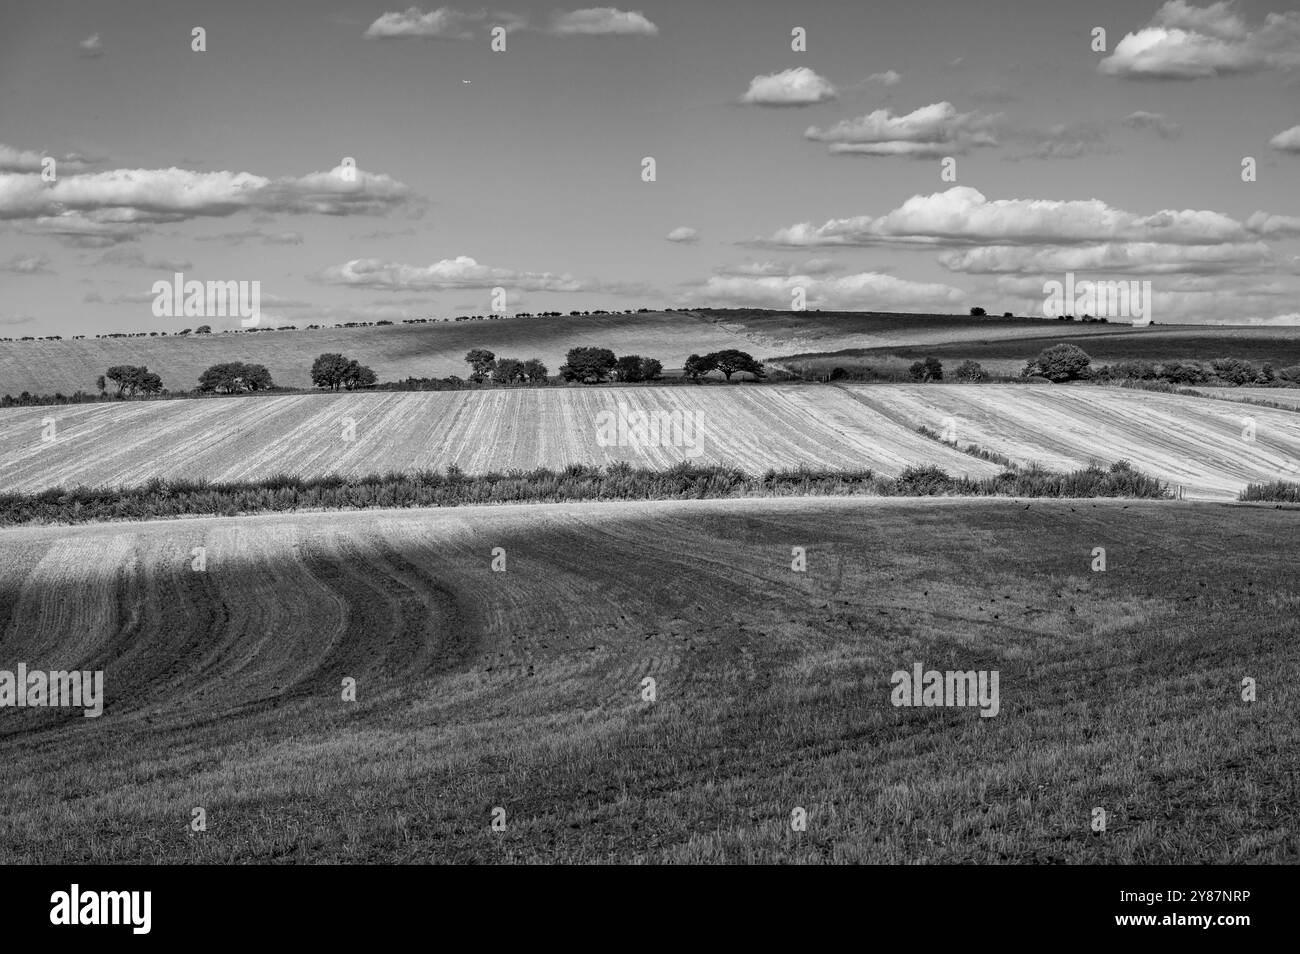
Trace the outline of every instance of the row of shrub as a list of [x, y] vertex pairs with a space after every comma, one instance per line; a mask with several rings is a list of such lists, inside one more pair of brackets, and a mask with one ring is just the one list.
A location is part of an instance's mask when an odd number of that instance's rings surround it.
[[954, 477], [934, 466], [910, 467], [894, 478], [867, 470], [843, 472], [820, 470], [769, 471], [757, 477], [732, 467], [680, 464], [662, 472], [619, 462], [603, 467], [575, 464], [564, 468], [466, 475], [453, 465], [445, 471], [305, 478], [280, 475], [256, 481], [209, 483], [204, 481], [155, 479], [136, 488], [56, 488], [32, 494], [0, 494], [0, 524], [63, 523], [204, 515], [232, 516], [252, 513], [309, 510], [428, 507], [527, 502], [714, 498], [756, 496], [971, 496], [1168, 498], [1166, 487], [1122, 461], [1106, 469], [1094, 464], [1069, 474], [1055, 473], [1034, 467], [982, 479]]
[[1286, 481], [1275, 481], [1266, 483], [1250, 484], [1239, 494], [1239, 500], [1246, 501], [1300, 503], [1300, 484]]

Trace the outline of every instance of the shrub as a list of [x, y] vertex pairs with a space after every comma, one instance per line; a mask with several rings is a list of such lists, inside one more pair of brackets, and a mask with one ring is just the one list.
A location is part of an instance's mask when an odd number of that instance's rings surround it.
[[1022, 372], [1022, 377], [1040, 376], [1054, 382], [1062, 382], [1086, 377], [1091, 358], [1077, 345], [1063, 343], [1049, 347], [1043, 350], [1036, 359], [1030, 361]]
[[966, 360], [959, 366], [954, 373], [955, 380], [969, 382], [979, 382], [987, 380], [989, 376], [979, 363], [972, 360]]
[[909, 374], [912, 380], [922, 382], [939, 381], [943, 379], [943, 371], [942, 364], [937, 358], [928, 357], [923, 360], [915, 362], [909, 368]]

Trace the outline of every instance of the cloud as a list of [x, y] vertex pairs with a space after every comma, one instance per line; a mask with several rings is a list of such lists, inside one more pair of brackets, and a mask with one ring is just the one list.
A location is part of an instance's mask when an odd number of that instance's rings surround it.
[[0, 315], [0, 326], [11, 326], [31, 323], [35, 321], [34, 316], [28, 315]]
[[1169, 120], [1162, 114], [1143, 111], [1135, 111], [1123, 119], [1123, 125], [1137, 129], [1149, 129], [1155, 132], [1160, 138], [1168, 140], [1176, 139], [1181, 136], [1183, 127], [1178, 123]]
[[17, 254], [5, 262], [0, 262], [0, 271], [29, 275], [50, 273], [49, 265], [50, 261], [49, 257], [41, 252], [36, 254]]
[[966, 153], [971, 147], [997, 146], [997, 130], [1001, 117], [977, 113], [960, 113], [947, 101], [922, 107], [906, 115], [894, 115], [890, 109], [881, 109], [856, 119], [844, 120], [827, 129], [808, 127], [804, 138], [829, 144], [828, 151], [836, 155], [901, 156], [915, 158], [933, 158]]
[[1287, 238], [1300, 237], [1300, 217], [1275, 215], [1257, 211], [1247, 219], [1245, 225], [1254, 234], [1269, 238]]
[[1300, 65], [1300, 12], [1269, 13], [1261, 26], [1251, 28], [1229, 2], [1217, 2], [1203, 8], [1193, 6], [1183, 0], [1170, 0], [1159, 9], [1150, 23], [1135, 33], [1128, 33], [1115, 47], [1113, 53], [1097, 65], [1101, 73], [1129, 79], [1192, 79], [1290, 68]]
[[626, 12], [610, 7], [596, 7], [554, 14], [547, 31], [556, 36], [605, 35], [630, 35], [653, 36], [658, 35], [658, 27], [639, 12]]
[[893, 86], [900, 82], [901, 78], [901, 74], [891, 69], [886, 71], [872, 74], [867, 77], [867, 82], [872, 83], [878, 83], [885, 86]]
[[1250, 241], [1257, 237], [1248, 226], [1218, 212], [1191, 210], [1163, 210], [1146, 216], [1114, 208], [1099, 200], [1000, 199], [991, 201], [973, 187], [955, 186], [946, 191], [912, 197], [896, 209], [881, 216], [859, 216], [830, 220], [819, 226], [805, 222], [777, 230], [771, 237], [754, 241], [759, 246], [792, 248], [841, 246], [960, 247], [975, 245], [1079, 245], [1113, 242], [1151, 242], [1206, 245]]
[[172, 272], [188, 270], [193, 267], [193, 263], [184, 259], [159, 256], [147, 256], [137, 251], [117, 248], [104, 252], [94, 264]]
[[196, 237], [196, 241], [219, 241], [235, 246], [241, 245], [250, 240], [259, 240], [261, 245], [298, 245], [303, 243], [303, 235], [298, 231], [268, 232], [261, 229], [247, 229], [243, 230]]
[[523, 19], [511, 14], [494, 14], [490, 16], [486, 11], [467, 13], [444, 7], [425, 13], [413, 6], [402, 12], [385, 12], [368, 27], [363, 36], [367, 38], [390, 39], [405, 38], [428, 39], [469, 39], [475, 37], [478, 26], [490, 25], [502, 25], [509, 31], [517, 29], [523, 25]]
[[0, 174], [0, 220], [26, 220], [26, 231], [65, 238], [71, 244], [95, 246], [133, 240], [152, 226], [204, 217], [224, 217], [243, 210], [266, 213], [346, 215], [383, 213], [410, 200], [410, 188], [387, 176], [340, 165], [331, 171], [311, 173], [301, 177], [271, 179], [246, 172], [197, 172], [180, 169], [124, 169], [62, 177], [50, 184], [35, 174]]
[[1032, 144], [1029, 151], [1016, 153], [1005, 157], [1010, 161], [1018, 161], [1026, 159], [1041, 159], [1046, 160], [1079, 158], [1087, 155], [1114, 151], [1106, 141], [1103, 129], [1092, 123], [1075, 123], [1071, 124], [1059, 124], [1043, 129], [1020, 129], [1008, 133], [1009, 138]]
[[77, 153], [51, 156], [47, 153], [30, 150], [22, 150], [0, 143], [0, 173], [41, 173], [44, 169], [44, 162], [47, 157], [56, 159], [54, 170], [56, 175], [61, 171], [77, 171], [89, 165], [89, 160]]
[[845, 266], [828, 259], [809, 259], [804, 264], [768, 261], [758, 262], [753, 261], [721, 265], [714, 268], [714, 274], [725, 276], [774, 277], [800, 275], [822, 275], [844, 270]]
[[327, 284], [397, 291], [465, 289], [487, 289], [499, 286], [527, 291], [567, 292], [603, 292], [613, 294], [650, 294], [646, 285], [636, 284], [605, 283], [580, 279], [568, 274], [531, 272], [481, 265], [473, 257], [459, 256], [454, 259], [444, 259], [427, 266], [417, 266], [374, 259], [354, 259], [340, 265], [328, 267], [311, 276], [313, 280]]
[[79, 56], [86, 58], [97, 58], [103, 55], [103, 49], [100, 34], [96, 33], [80, 41], [78, 45], [79, 49]]
[[914, 282], [875, 272], [865, 272], [828, 279], [806, 274], [767, 276], [713, 275], [688, 296], [692, 301], [712, 305], [730, 305], [756, 307], [790, 308], [797, 289], [803, 289], [807, 307], [835, 310], [865, 309], [874, 310], [945, 310], [959, 305], [968, 297], [958, 289], [943, 284]]
[[1274, 136], [1270, 141], [1270, 146], [1276, 150], [1300, 155], [1300, 124]]
[[688, 244], [698, 243], [699, 237], [698, 229], [683, 226], [675, 228], [667, 234], [666, 239], [670, 242]]
[[831, 83], [807, 67], [799, 67], [771, 74], [756, 76], [751, 80], [748, 90], [741, 98], [742, 103], [762, 106], [781, 107], [793, 107], [810, 105], [836, 99], [837, 92]]
[[1036, 274], [1074, 272], [1152, 275], [1184, 273], [1203, 274], [1257, 270], [1273, 261], [1266, 243], [1256, 241], [1205, 245], [1146, 242], [1116, 242], [1066, 247], [988, 246], [944, 252], [938, 256], [939, 263], [952, 271], [974, 274]]

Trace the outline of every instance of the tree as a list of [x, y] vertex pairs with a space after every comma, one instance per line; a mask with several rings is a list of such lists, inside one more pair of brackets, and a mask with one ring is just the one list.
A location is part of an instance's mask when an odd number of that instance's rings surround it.
[[642, 380], [647, 381], [652, 381], [656, 380], [661, 376], [662, 370], [662, 364], [659, 360], [652, 358], [642, 358], [640, 371]]
[[628, 355], [617, 358], [613, 372], [617, 380], [621, 382], [637, 382], [642, 380], [642, 369], [643, 359], [638, 355]]
[[986, 315], [986, 310], [982, 307], [977, 306], [971, 308], [969, 313], [973, 317], [982, 317]]
[[229, 362], [211, 366], [199, 376], [199, 390], [206, 392], [225, 393], [266, 390], [271, 389], [273, 385], [269, 371], [265, 366], [257, 364], [245, 364], [241, 362]]
[[609, 349], [592, 347], [577, 347], [569, 350], [566, 357], [566, 364], [561, 370], [562, 375], [567, 373], [566, 380], [576, 380], [581, 382], [594, 381], [599, 383], [613, 371], [617, 360], [613, 352]]
[[363, 366], [354, 360], [349, 360], [343, 375], [343, 383], [346, 389], [350, 391], [365, 387], [372, 387], [376, 382], [376, 374], [367, 366]]
[[345, 383], [351, 365], [356, 364], [339, 353], [325, 353], [318, 356], [313, 363], [310, 374], [313, 385], [324, 388], [329, 388], [336, 391]]
[[502, 358], [495, 361], [492, 372], [492, 378], [495, 383], [510, 384], [517, 380], [521, 380], [525, 377], [524, 362], [514, 358]]
[[106, 380], [104, 375], [99, 375], [96, 380], [96, 385], [101, 394], [104, 394], [106, 390]]
[[1043, 376], [1054, 382], [1061, 382], [1086, 377], [1091, 360], [1089, 355], [1076, 345], [1064, 343], [1045, 348], [1037, 358], [1029, 362], [1022, 372], [1022, 376]]
[[207, 324], [198, 326], [195, 330], [195, 334], [211, 334], [211, 327]]
[[159, 375], [151, 372], [144, 366], [117, 365], [109, 368], [104, 377], [114, 382], [117, 386], [117, 396], [133, 396], [138, 393], [155, 394], [162, 390], [162, 381]]
[[909, 373], [913, 381], [923, 382], [940, 381], [944, 378], [942, 364], [936, 357], [928, 357], [912, 364], [909, 368]]
[[495, 354], [488, 349], [475, 348], [466, 353], [464, 360], [470, 365], [472, 370], [470, 380], [476, 382], [482, 382], [491, 373], [495, 359]]
[[523, 364], [523, 372], [528, 381], [535, 383], [546, 381], [549, 374], [548, 369], [545, 364], [536, 358], [527, 359]]
[[967, 360], [958, 366], [954, 373], [954, 377], [959, 381], [970, 382], [981, 382], [987, 380], [988, 374], [979, 363], [972, 360]]
[[689, 380], [697, 381], [716, 368], [716, 364], [712, 363], [708, 358], [692, 353], [686, 360], [683, 368], [684, 374]]
[[748, 353], [734, 349], [727, 349], [722, 351], [711, 353], [704, 357], [704, 361], [710, 363], [712, 367], [722, 372], [726, 380], [730, 381], [733, 374], [739, 372], [752, 374], [756, 379], [760, 379], [766, 375], [762, 363], [757, 361]]

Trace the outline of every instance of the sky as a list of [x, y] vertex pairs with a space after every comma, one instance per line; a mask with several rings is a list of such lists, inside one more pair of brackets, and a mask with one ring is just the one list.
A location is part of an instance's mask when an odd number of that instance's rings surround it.
[[[790, 308], [798, 293], [810, 309], [1041, 314], [1047, 280], [1150, 280], [1155, 321], [1300, 324], [1300, 9], [1281, 0], [1204, 4], [1134, 0], [918, 0], [889, 4], [818, 0], [679, 0], [593, 8], [508, 0], [481, 9], [335, 0], [6, 0], [0, 13], [0, 337], [181, 330], [198, 319], [155, 315], [155, 281], [258, 281], [264, 325], [324, 323], [524, 311], [708, 306]], [[206, 321], [215, 329], [240, 327], [232, 315]]]

